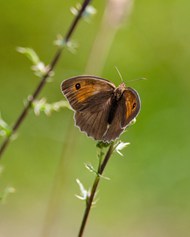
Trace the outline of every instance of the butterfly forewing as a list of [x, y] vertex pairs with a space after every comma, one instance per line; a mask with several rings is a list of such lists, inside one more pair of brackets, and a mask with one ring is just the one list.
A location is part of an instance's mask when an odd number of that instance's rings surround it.
[[117, 104], [115, 114], [112, 121], [107, 130], [103, 136], [102, 140], [109, 142], [119, 137], [120, 135], [130, 123], [136, 116], [138, 114], [140, 107], [140, 102], [139, 97], [136, 91], [131, 88], [126, 88]]
[[138, 93], [133, 89], [129, 87], [124, 91], [122, 99], [125, 101], [126, 113], [124, 117], [125, 119], [124, 125], [123, 123], [122, 126], [126, 127], [138, 114], [140, 110], [140, 99]]
[[106, 80], [96, 77], [83, 76], [79, 77], [75, 77], [62, 82], [61, 88], [64, 95], [65, 95], [69, 102], [71, 106], [74, 110], [79, 111], [86, 109], [95, 109], [94, 107], [98, 108], [100, 110], [103, 105], [107, 100], [113, 92], [114, 88], [115, 88], [114, 84], [113, 84]]

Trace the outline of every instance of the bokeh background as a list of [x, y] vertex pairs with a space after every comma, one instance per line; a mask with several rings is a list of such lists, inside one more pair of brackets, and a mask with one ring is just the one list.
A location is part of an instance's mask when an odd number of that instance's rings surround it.
[[[122, 135], [122, 141], [132, 143], [123, 151], [124, 159], [115, 153], [106, 168], [105, 176], [110, 177], [110, 181], [102, 180], [97, 198], [98, 202], [92, 210], [84, 236], [125, 237], [188, 237], [190, 232], [190, 145], [189, 107], [190, 95], [190, 74], [189, 70], [190, 54], [190, 31], [189, 27], [190, 17], [189, 12], [190, 4], [188, 0], [143, 0], [134, 2], [129, 15], [125, 17], [120, 26], [113, 29], [114, 33], [109, 43], [105, 30], [106, 43], [102, 37], [102, 45], [110, 44], [101, 70], [96, 75], [106, 77], [117, 85], [121, 82], [114, 66], [118, 67], [126, 83], [138, 91], [142, 101], [142, 109], [135, 125], [129, 128], [127, 132]], [[13, 186], [17, 191], [13, 194], [9, 195], [4, 204], [0, 204], [0, 237], [17, 236], [21, 237], [46, 236], [77, 236], [84, 209], [84, 203], [76, 198], [74, 194], [79, 194], [79, 189], [75, 181], [78, 177], [87, 189], [92, 184], [94, 176], [84, 168], [84, 162], [90, 162], [96, 167], [97, 163], [96, 152], [96, 142], [82, 134], [73, 125], [73, 112], [65, 108], [48, 117], [42, 113], [38, 118], [31, 110], [17, 134], [17, 139], [10, 144], [1, 161], [4, 170], [0, 177], [0, 193], [8, 186]], [[42, 61], [49, 63], [56, 49], [53, 43], [58, 33], [65, 34], [73, 18], [69, 8], [76, 5], [76, 1], [47, 0], [39, 1], [10, 0], [0, 2], [0, 109], [1, 115], [8, 124], [13, 124], [23, 107], [24, 102], [28, 95], [32, 93], [39, 81], [30, 70], [31, 65], [29, 61], [15, 50], [17, 46], [32, 47], [39, 55]], [[84, 73], [95, 41], [100, 33], [104, 12], [108, 1], [93, 1], [93, 6], [97, 9], [97, 13], [89, 23], [81, 20], [72, 39], [78, 43], [78, 48], [75, 54], [65, 50], [56, 68], [53, 82], [47, 84], [38, 98], [45, 97], [49, 103], [64, 99], [60, 91], [60, 82], [66, 78]], [[100, 51], [93, 55], [94, 60], [98, 63]], [[129, 81], [144, 77], [148, 80]]]

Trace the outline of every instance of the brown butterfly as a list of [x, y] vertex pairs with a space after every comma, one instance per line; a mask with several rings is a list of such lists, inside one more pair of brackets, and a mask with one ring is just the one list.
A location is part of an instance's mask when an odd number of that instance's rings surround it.
[[65, 96], [70, 104], [72, 108], [75, 112], [74, 116], [76, 125], [84, 132], [89, 136], [97, 140], [106, 142], [110, 142], [114, 140], [120, 136], [120, 135], [134, 118], [136, 117], [140, 109], [140, 99], [138, 93], [132, 88], [128, 87], [123, 83], [117, 87], [112, 83], [102, 78], [94, 76], [83, 76], [77, 76], [66, 80], [62, 82], [61, 87], [62, 92]]

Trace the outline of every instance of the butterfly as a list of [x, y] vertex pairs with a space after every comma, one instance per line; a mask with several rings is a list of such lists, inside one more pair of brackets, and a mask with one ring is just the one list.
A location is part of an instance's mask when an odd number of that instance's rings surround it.
[[121, 83], [117, 88], [114, 84], [107, 80], [99, 77], [87, 75], [83, 75], [70, 78], [62, 82], [61, 87], [62, 92], [68, 101], [70, 105], [74, 112], [75, 125], [79, 127], [81, 131], [86, 133], [89, 136], [97, 140], [109, 143], [119, 137], [121, 134], [135, 117], [136, 117], [140, 110], [140, 98], [137, 92], [133, 89], [129, 87], [126, 87], [125, 83]]

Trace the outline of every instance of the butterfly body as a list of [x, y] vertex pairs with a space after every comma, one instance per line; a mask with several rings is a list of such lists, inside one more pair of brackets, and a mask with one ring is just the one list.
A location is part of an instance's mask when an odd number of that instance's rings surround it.
[[78, 76], [66, 80], [62, 82], [61, 89], [63, 93], [69, 102], [71, 106], [75, 112], [75, 122], [78, 127], [89, 136], [93, 137], [94, 139], [106, 142], [110, 142], [118, 137], [124, 131], [127, 126], [137, 115], [140, 109], [140, 99], [137, 93], [134, 89], [128, 87], [123, 83], [117, 87], [112, 83], [105, 79], [93, 76]]

